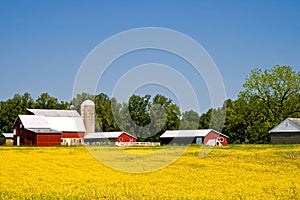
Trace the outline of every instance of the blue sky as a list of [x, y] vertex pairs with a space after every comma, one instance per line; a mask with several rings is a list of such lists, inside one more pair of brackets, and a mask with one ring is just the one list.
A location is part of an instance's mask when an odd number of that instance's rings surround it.
[[[187, 1], [62, 1], [1, 0], [0, 5], [0, 70], [1, 74], [0, 95], [0, 100], [11, 98], [14, 94], [28, 92], [35, 98], [43, 92], [47, 92], [60, 100], [69, 101], [72, 97], [73, 87], [76, 76], [81, 64], [91, 50], [95, 48], [99, 43], [113, 35], [129, 29], [145, 27], [160, 27], [172, 29], [188, 35], [204, 47], [216, 64], [223, 79], [227, 98], [236, 99], [246, 77], [253, 68], [269, 68], [277, 64], [292, 66], [294, 70], [299, 71], [300, 67], [300, 1], [279, 1], [275, 0], [263, 1], [256, 0], [242, 1], [217, 1], [213, 0]], [[151, 58], [158, 62], [161, 58], [156, 58], [157, 52], [147, 52], [142, 55], [136, 55], [140, 61], [151, 62]], [[204, 100], [208, 98], [204, 83], [199, 83], [197, 94], [199, 98], [205, 94]], [[140, 94], [148, 92], [153, 94], [157, 91], [164, 93], [165, 92], [156, 87], [140, 89]], [[111, 86], [108, 79], [104, 85], [99, 84], [99, 91], [109, 93]], [[182, 63], [181, 69], [188, 80], [193, 71]], [[201, 106], [201, 112], [210, 107], [209, 100], [205, 100]], [[112, 75], [121, 76], [118, 66], [110, 70]], [[165, 91], [166, 95], [172, 97], [172, 91]], [[170, 65], [181, 62], [171, 61]], [[196, 85], [197, 81], [191, 83]]]

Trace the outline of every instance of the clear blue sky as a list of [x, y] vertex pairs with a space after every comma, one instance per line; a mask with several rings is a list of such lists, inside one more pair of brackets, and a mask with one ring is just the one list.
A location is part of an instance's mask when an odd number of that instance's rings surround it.
[[[47, 92], [60, 100], [69, 101], [72, 97], [73, 84], [78, 70], [84, 59], [92, 49], [102, 41], [115, 34], [129, 29], [143, 27], [161, 27], [173, 29], [190, 36], [203, 46], [214, 60], [222, 76], [225, 86], [227, 98], [236, 99], [245, 78], [253, 68], [269, 68], [277, 64], [292, 66], [294, 70], [300, 71], [300, 1], [278, 0], [220, 1], [210, 0], [188, 1], [79, 1], [63, 1], [1, 0], [0, 5], [0, 70], [1, 74], [0, 93], [0, 100], [11, 98], [14, 94], [28, 92], [35, 98], [43, 92]], [[209, 106], [207, 102], [203, 105], [202, 110], [206, 110]]]

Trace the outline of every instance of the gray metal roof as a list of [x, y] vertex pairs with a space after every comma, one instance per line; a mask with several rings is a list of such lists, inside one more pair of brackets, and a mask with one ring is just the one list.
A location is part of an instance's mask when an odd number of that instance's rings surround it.
[[63, 110], [47, 109], [27, 109], [27, 111], [31, 114], [40, 116], [53, 117], [80, 117], [79, 113], [75, 110]]
[[45, 128], [41, 129], [26, 129], [30, 131], [31, 131], [35, 133], [61, 133], [59, 131], [52, 129]]
[[223, 136], [228, 138], [229, 137], [219, 132], [212, 129], [199, 129], [197, 130], [168, 130], [159, 137], [162, 138], [168, 138], [191, 137], [204, 137], [210, 133], [210, 132], [214, 132], [215, 133]]
[[269, 133], [273, 133], [286, 132], [300, 132], [300, 118], [287, 118], [284, 120], [279, 124], [269, 131]]

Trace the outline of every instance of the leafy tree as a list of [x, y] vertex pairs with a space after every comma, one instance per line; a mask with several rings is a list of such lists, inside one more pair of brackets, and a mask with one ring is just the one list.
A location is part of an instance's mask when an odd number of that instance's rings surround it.
[[17, 94], [15, 94], [13, 98], [6, 101], [1, 101], [0, 104], [0, 132], [12, 132], [13, 130], [13, 124], [20, 113], [21, 114], [26, 114], [28, 108], [33, 108], [34, 106], [34, 101], [32, 97], [31, 97], [29, 93], [24, 93], [23, 95]]
[[199, 114], [196, 112], [192, 110], [188, 111], [187, 111], [182, 114], [181, 125], [180, 124], [180, 129], [184, 130], [188, 130], [191, 129], [189, 130], [197, 129], [199, 125]]
[[141, 141], [158, 141], [161, 134], [167, 130], [171, 130], [178, 129], [180, 124], [180, 112], [178, 106], [172, 103], [172, 100], [165, 97], [161, 95], [156, 95], [152, 100], [150, 95], [146, 95], [142, 97], [137, 95], [132, 95], [128, 103], [123, 103], [121, 107], [118, 112], [117, 119], [118, 124], [121, 129], [125, 131], [138, 136]]
[[43, 93], [36, 99], [35, 103], [34, 108], [39, 109], [64, 109], [62, 110], [69, 109], [70, 107], [70, 103], [62, 101], [60, 103], [57, 98], [51, 96], [47, 93]]
[[77, 94], [76, 97], [73, 98], [71, 102], [71, 108], [75, 110], [79, 113], [81, 112], [81, 104], [86, 100], [90, 100], [95, 101], [95, 95], [93, 95], [86, 93], [80, 93], [82, 94]]
[[116, 107], [120, 107], [120, 106], [115, 99], [113, 99], [111, 100], [106, 94], [102, 93], [95, 96], [95, 100], [96, 120], [96, 131], [102, 131], [106, 132], [111, 131], [116, 131], [120, 130], [117, 124], [113, 114], [112, 110], [113, 108], [116, 114], [117, 113], [115, 109], [119, 109]]
[[280, 122], [283, 118], [294, 115], [300, 112], [300, 104], [299, 100], [300, 86], [300, 72], [296, 72], [289, 66], [281, 66], [277, 65], [272, 68], [264, 70], [258, 69], [252, 70], [250, 74], [247, 78], [243, 86], [245, 90], [240, 93], [239, 98], [243, 99], [248, 102], [255, 98], [263, 102], [263, 106], [267, 113], [269, 119], [276, 122]]
[[150, 136], [149, 128], [148, 124], [149, 125], [151, 121], [150, 116], [150, 103], [151, 97], [150, 95], [146, 95], [142, 97], [141, 97], [137, 95], [132, 95], [129, 100], [128, 104], [124, 103], [122, 107], [121, 114], [121, 120], [122, 118], [121, 125], [123, 130], [128, 131], [128, 132], [141, 138], [146, 138]]
[[269, 143], [269, 136], [268, 131], [282, 121], [285, 117], [299, 117], [300, 107], [299, 95], [300, 91], [300, 73], [293, 71], [291, 67], [287, 66], [279, 66], [277, 65], [272, 68], [264, 70], [256, 69], [252, 70], [249, 76], [247, 77], [243, 86], [244, 90], [240, 92], [238, 100], [234, 102], [232, 107], [227, 110], [226, 122], [225, 124], [224, 133], [229, 135], [232, 142], [241, 143]]
[[163, 109], [165, 113], [166, 114], [161, 113], [161, 115], [165, 115], [167, 117], [163, 117], [164, 122], [163, 123], [165, 124], [163, 128], [161, 130], [161, 123], [158, 124], [158, 129], [160, 129], [160, 131], [151, 139], [158, 140], [160, 135], [167, 130], [178, 130], [180, 125], [180, 120], [181, 114], [180, 110], [178, 106], [172, 102], [172, 99], [164, 97], [163, 95], [157, 94], [153, 99], [152, 105], [156, 105]]
[[201, 129], [206, 129], [210, 128], [218, 131], [222, 131], [225, 122], [226, 110], [226, 105], [228, 101], [232, 101], [231, 100], [227, 100], [226, 102], [225, 100], [223, 107], [219, 108], [212, 108], [207, 111], [207, 113], [202, 114], [199, 119], [199, 123], [198, 128]]

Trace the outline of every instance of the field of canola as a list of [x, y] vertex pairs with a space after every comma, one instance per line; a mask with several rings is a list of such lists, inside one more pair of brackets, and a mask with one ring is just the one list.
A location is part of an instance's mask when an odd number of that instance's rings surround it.
[[[184, 154], [169, 166], [147, 173], [126, 173], [112, 169], [100, 162], [84, 147], [0, 147], [0, 199], [300, 199], [300, 145], [231, 145], [223, 147], [215, 147], [204, 157], [199, 156], [200, 146], [190, 146]], [[133, 155], [146, 154], [152, 151], [157, 151], [160, 147], [145, 148], [141, 147], [122, 148]], [[105, 147], [94, 147], [100, 149]]]

